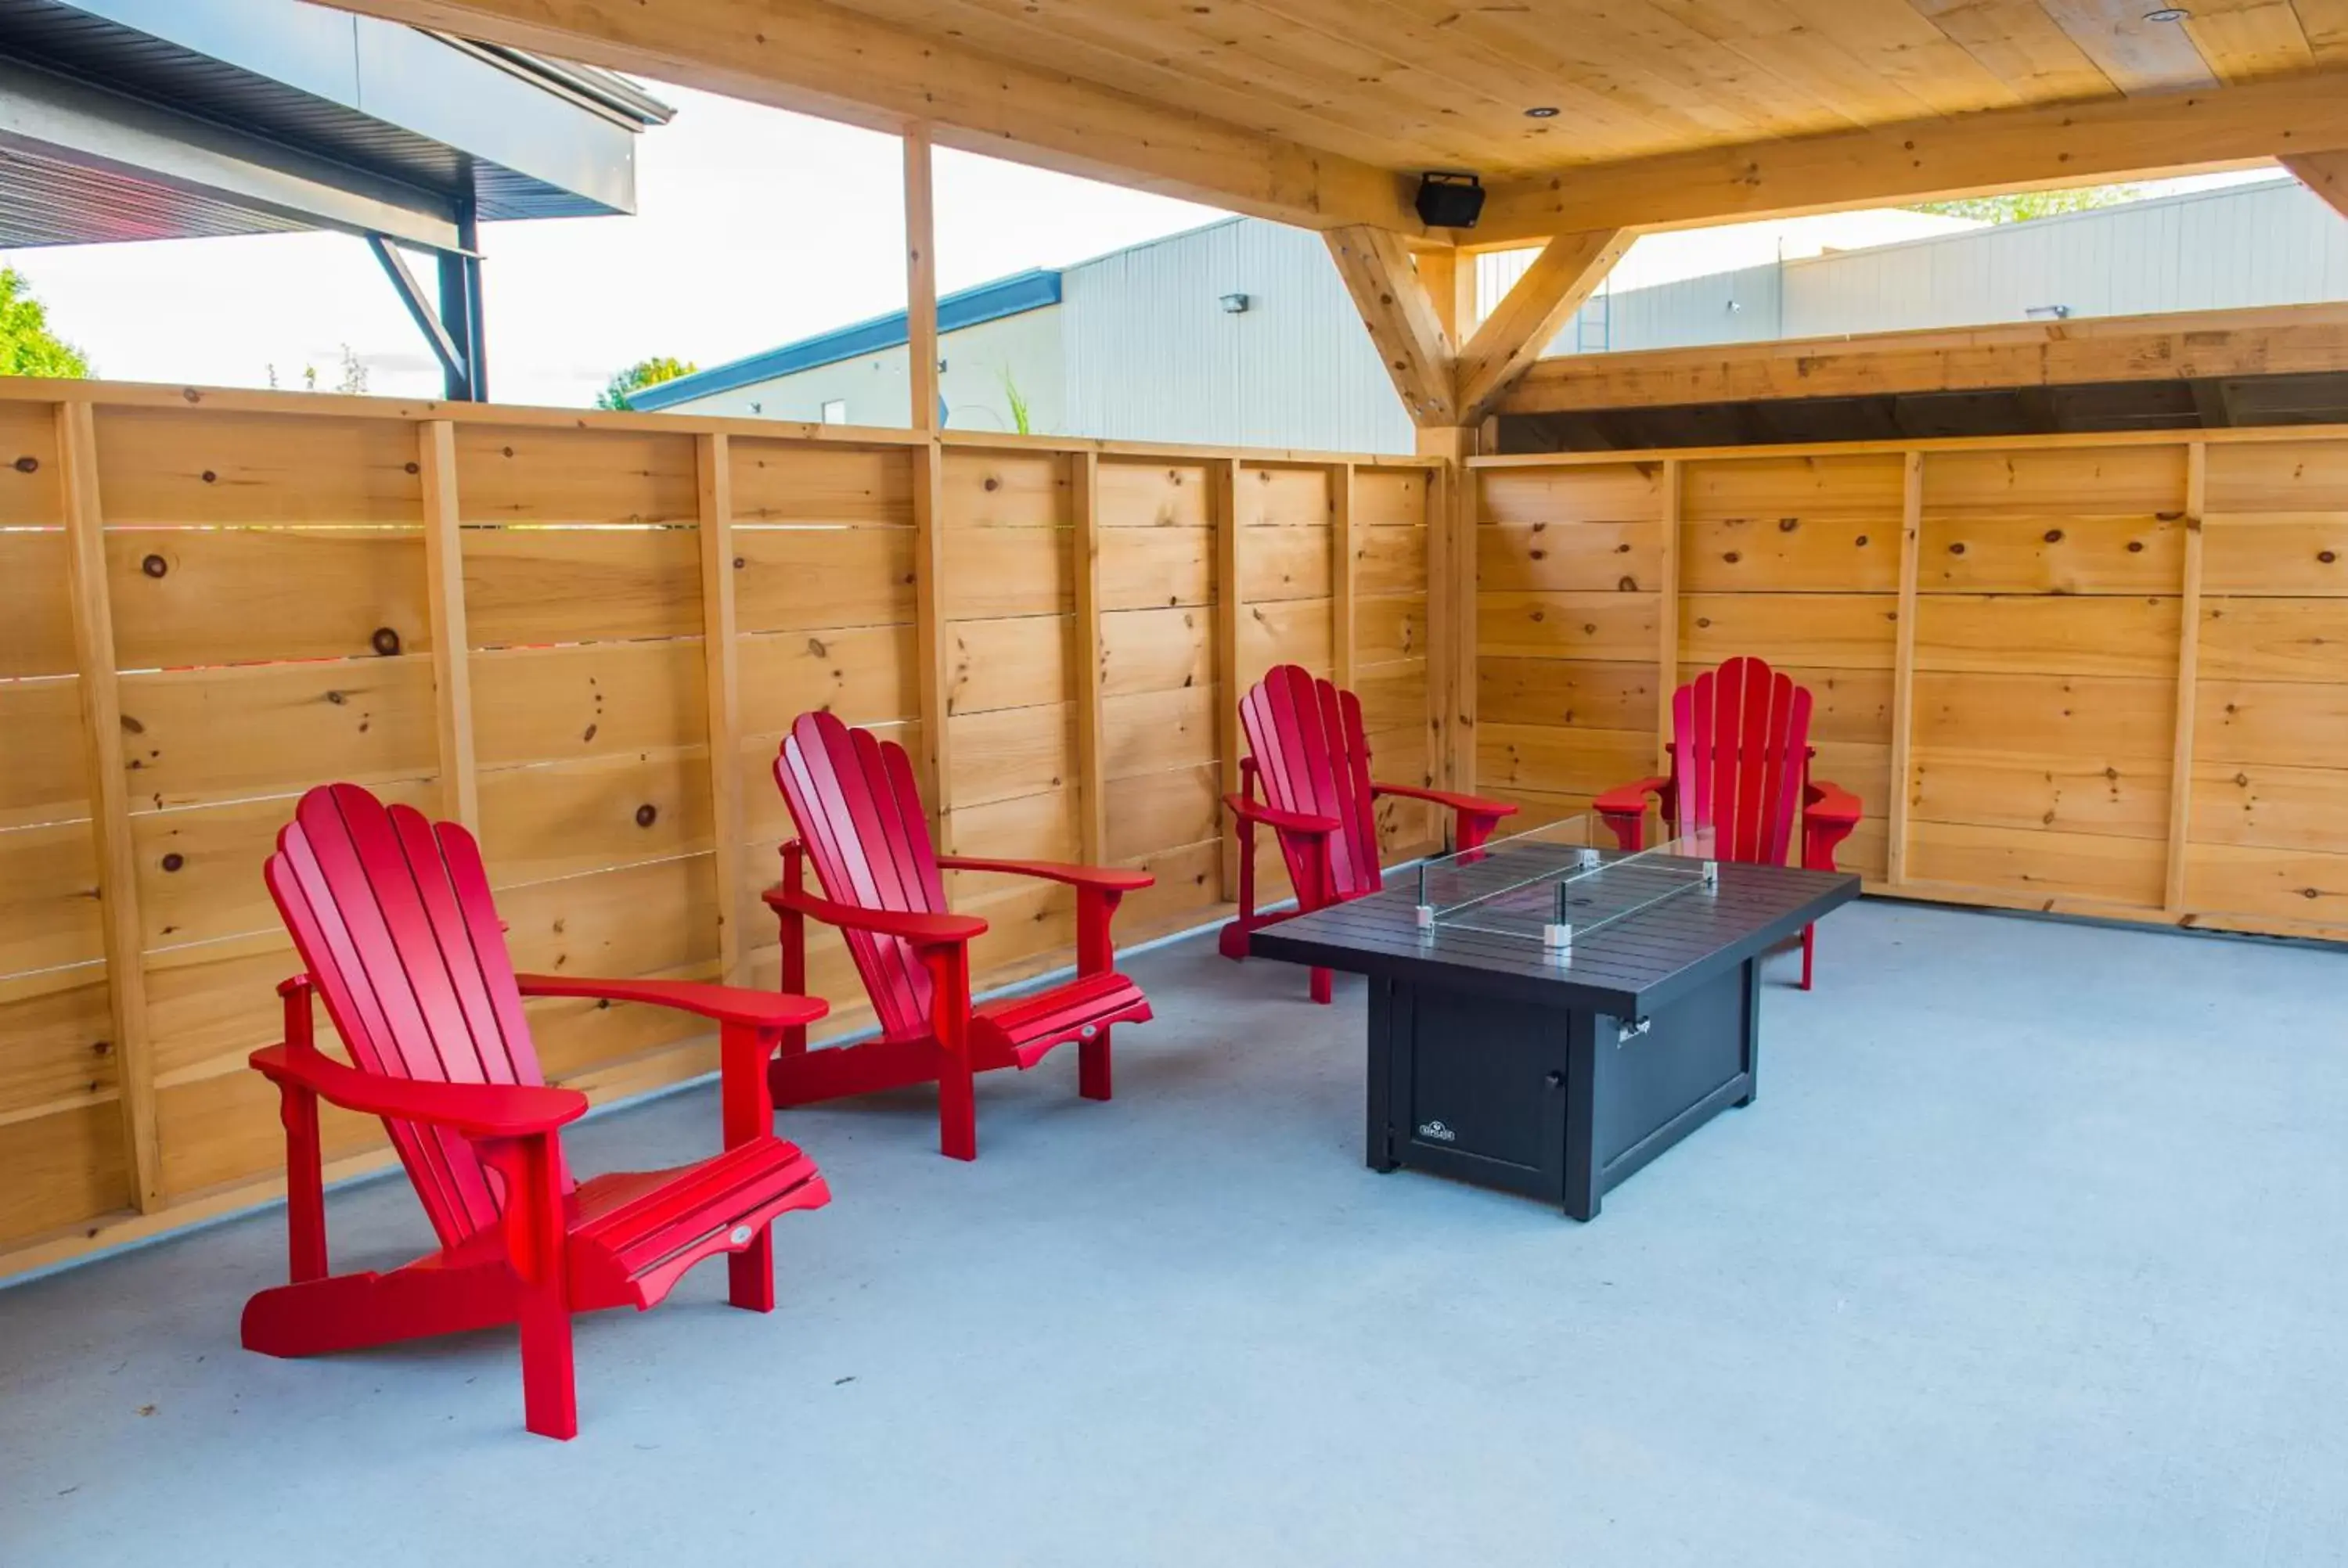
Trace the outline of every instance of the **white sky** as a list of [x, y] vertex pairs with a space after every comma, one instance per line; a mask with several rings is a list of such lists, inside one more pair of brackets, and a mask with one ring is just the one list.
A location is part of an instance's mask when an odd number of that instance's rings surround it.
[[[669, 353], [706, 366], [904, 305], [900, 143], [892, 138], [664, 85], [647, 84], [679, 113], [639, 140], [638, 216], [494, 224], [483, 233], [490, 390], [501, 403], [587, 405], [614, 371], [645, 355]], [[306, 364], [332, 388], [347, 343], [368, 367], [371, 393], [437, 395], [438, 369], [363, 241], [331, 233], [26, 250], [8, 255], [50, 310], [52, 323], [108, 378], [263, 387], [273, 364], [283, 384], [296, 386]], [[934, 169], [940, 289], [948, 292], [1033, 266], [1066, 263], [1219, 219], [1212, 209], [942, 149]], [[429, 265], [410, 258], [429, 290]]]

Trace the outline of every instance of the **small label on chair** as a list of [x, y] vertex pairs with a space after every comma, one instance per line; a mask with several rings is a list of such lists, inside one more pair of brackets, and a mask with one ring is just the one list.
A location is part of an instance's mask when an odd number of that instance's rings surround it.
[[1456, 1142], [1458, 1134], [1441, 1120], [1433, 1120], [1419, 1126], [1416, 1131], [1420, 1138], [1447, 1143]]
[[731, 1230], [728, 1239], [734, 1245], [746, 1245], [751, 1241], [753, 1235], [751, 1227], [745, 1225], [737, 1225]]

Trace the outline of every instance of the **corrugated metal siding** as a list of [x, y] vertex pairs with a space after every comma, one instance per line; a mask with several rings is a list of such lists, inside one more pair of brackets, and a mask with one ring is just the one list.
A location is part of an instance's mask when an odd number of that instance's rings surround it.
[[[1047, 307], [991, 321], [943, 334], [941, 340], [941, 393], [952, 429], [1004, 431], [1014, 428], [1004, 380], [1007, 372], [1028, 405], [1032, 430], [1040, 434], [1066, 434], [1063, 372], [1063, 307]], [[901, 345], [670, 405], [664, 411], [819, 422], [824, 403], [836, 399], [845, 405], [845, 423], [899, 427], [911, 422], [907, 350]]]
[[[1235, 220], [1071, 267], [1064, 272], [1068, 434], [1102, 437], [1401, 453], [1414, 450], [1414, 433], [1319, 235], [1256, 220]], [[1219, 301], [1231, 292], [1249, 295], [1248, 311], [1229, 314]]]

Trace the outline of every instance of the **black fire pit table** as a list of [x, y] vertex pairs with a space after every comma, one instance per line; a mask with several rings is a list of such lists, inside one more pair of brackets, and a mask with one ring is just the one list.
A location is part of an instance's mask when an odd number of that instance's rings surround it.
[[1576, 1220], [1595, 1218], [1603, 1194], [1725, 1108], [1748, 1104], [1756, 1094], [1760, 965], [1766, 953], [1860, 893], [1856, 875], [1717, 861], [1706, 831], [1632, 855], [1598, 845], [1604, 831], [1594, 819], [1574, 818], [1400, 872], [1386, 891], [1261, 928], [1250, 939], [1253, 955], [1364, 974], [1369, 979], [1366, 1161], [1374, 1170], [1416, 1168], [1556, 1201]]

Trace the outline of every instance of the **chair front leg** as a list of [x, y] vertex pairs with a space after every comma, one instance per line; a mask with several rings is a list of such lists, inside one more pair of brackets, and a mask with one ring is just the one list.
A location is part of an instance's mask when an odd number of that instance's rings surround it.
[[[296, 1284], [325, 1278], [330, 1269], [324, 1207], [322, 1154], [316, 1093], [289, 1080], [280, 1084], [280, 1114], [286, 1138], [287, 1213], [290, 1280]], [[278, 987], [283, 1004], [284, 1041], [290, 1050], [315, 1050], [312, 987], [306, 976], [287, 980]]]
[[947, 1157], [971, 1162], [976, 1156], [974, 1081], [969, 1042], [971, 1007], [968, 952], [964, 945], [952, 942], [924, 948], [922, 956], [932, 979], [932, 1035], [942, 1055], [938, 1077], [941, 1150]]
[[[775, 1034], [747, 1024], [725, 1023], [721, 1030], [721, 1114], [724, 1146], [730, 1150], [773, 1134], [773, 1091], [767, 1065], [776, 1045]], [[728, 1255], [729, 1302], [747, 1311], [772, 1312], [775, 1303], [771, 1223], [760, 1226], [749, 1245]]]
[[567, 1234], [563, 1220], [559, 1155], [551, 1133], [482, 1143], [481, 1153], [506, 1179], [502, 1225], [509, 1263], [520, 1284], [517, 1295], [527, 1430], [540, 1435], [564, 1440], [575, 1437], [578, 1426], [568, 1277]]
[[[1080, 975], [1105, 974], [1114, 969], [1116, 957], [1109, 929], [1123, 896], [1123, 890], [1084, 886], [1078, 889], [1078, 970]], [[1078, 1042], [1079, 1094], [1087, 1100], [1108, 1101], [1112, 1095], [1110, 1027], [1102, 1026]]]

